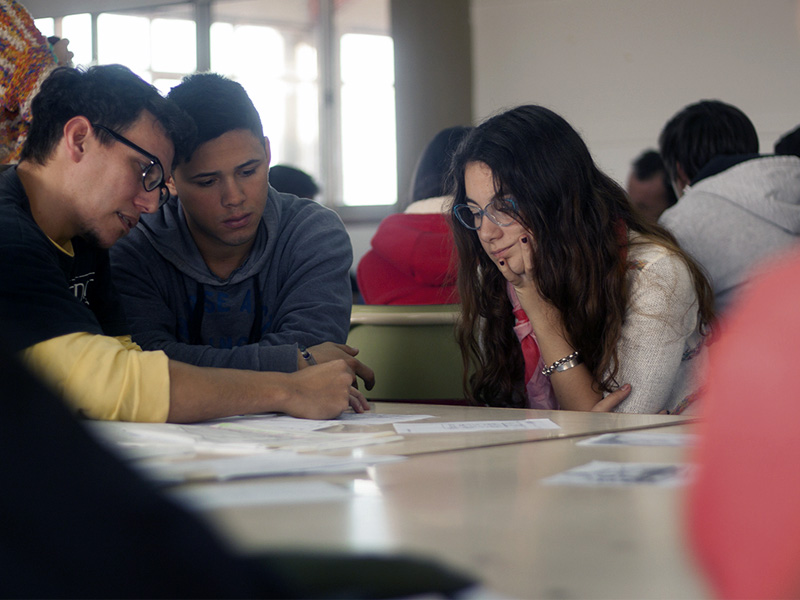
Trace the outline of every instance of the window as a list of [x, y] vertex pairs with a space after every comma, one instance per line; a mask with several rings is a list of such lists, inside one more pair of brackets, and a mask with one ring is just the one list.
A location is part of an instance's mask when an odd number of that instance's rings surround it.
[[309, 172], [322, 187], [321, 200], [348, 218], [370, 213], [368, 206], [385, 206], [378, 214], [386, 214], [397, 198], [393, 44], [389, 33], [388, 0], [317, 0], [219, 0], [209, 3], [199, 1], [93, 14], [79, 14], [35, 20], [42, 33], [69, 38], [76, 65], [122, 63], [166, 93], [186, 75], [206, 66], [243, 84], [259, 112], [272, 149], [272, 164], [289, 164]]
[[[294, 131], [288, 122], [290, 113], [289, 109], [294, 100], [294, 87], [292, 63], [286, 59], [293, 49], [287, 47], [287, 38], [274, 27], [255, 25], [239, 25], [217, 21], [212, 24], [210, 38], [211, 70], [227, 76], [239, 82], [245, 88], [259, 113], [265, 134], [270, 140], [273, 164], [290, 162], [311, 172], [317, 172], [314, 156], [300, 160], [297, 153], [287, 148], [300, 140], [287, 139], [287, 130]], [[312, 133], [315, 143], [317, 136], [317, 127], [313, 127]]]
[[341, 77], [342, 163], [343, 197], [348, 205], [395, 204], [396, 193], [386, 193], [397, 189], [394, 91], [393, 48], [391, 39], [386, 36], [362, 34], [346, 34], [341, 37]]
[[77, 65], [87, 65], [91, 64], [93, 59], [92, 52], [92, 16], [86, 13], [65, 16], [61, 21], [61, 34], [59, 37], [69, 39], [69, 50], [73, 52], [73, 62]]
[[100, 13], [97, 17], [97, 64], [117, 63], [125, 65], [158, 88], [162, 93], [166, 93], [186, 75], [195, 71], [197, 67], [197, 35], [193, 7], [189, 4], [150, 9], [145, 13], [140, 12]]

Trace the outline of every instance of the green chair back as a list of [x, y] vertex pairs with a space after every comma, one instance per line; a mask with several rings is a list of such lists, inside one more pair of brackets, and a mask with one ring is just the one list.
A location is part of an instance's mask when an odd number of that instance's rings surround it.
[[465, 404], [462, 383], [462, 363], [460, 350], [454, 336], [454, 325], [460, 310], [459, 305], [398, 306], [354, 305], [353, 309], [348, 344], [361, 350], [357, 358], [375, 370], [376, 383], [373, 389], [364, 393], [371, 400], [386, 400], [429, 401], [453, 404]]

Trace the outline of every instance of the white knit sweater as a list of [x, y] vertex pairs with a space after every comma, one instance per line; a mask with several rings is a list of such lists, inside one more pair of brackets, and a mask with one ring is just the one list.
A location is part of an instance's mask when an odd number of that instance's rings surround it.
[[630, 383], [632, 387], [631, 395], [616, 408], [616, 412], [656, 413], [664, 409], [672, 411], [696, 391], [695, 374], [703, 368], [707, 357], [707, 350], [699, 331], [698, 300], [690, 272], [681, 259], [662, 246], [645, 240], [640, 236], [632, 233], [628, 256], [629, 270], [630, 297], [618, 349], [619, 369], [615, 378], [619, 385]]

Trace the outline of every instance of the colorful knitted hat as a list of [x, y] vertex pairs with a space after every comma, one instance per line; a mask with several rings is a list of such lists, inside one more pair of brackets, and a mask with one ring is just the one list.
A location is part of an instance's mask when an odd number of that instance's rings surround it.
[[0, 97], [2, 101], [0, 108], [0, 165], [16, 162], [27, 133], [31, 118], [31, 102], [42, 82], [56, 65], [56, 59], [46, 39], [37, 29], [29, 12], [14, 0], [0, 0]]

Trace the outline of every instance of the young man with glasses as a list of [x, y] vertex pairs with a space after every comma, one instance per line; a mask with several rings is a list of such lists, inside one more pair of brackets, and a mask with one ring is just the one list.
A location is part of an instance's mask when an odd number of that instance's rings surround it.
[[134, 340], [147, 350], [162, 350], [172, 358], [200, 366], [229, 367], [259, 371], [295, 372], [317, 361], [321, 363], [341, 358], [371, 387], [373, 372], [355, 358], [356, 350], [344, 345], [349, 329], [352, 295], [349, 277], [352, 255], [349, 236], [336, 213], [310, 200], [276, 192], [268, 183], [270, 155], [258, 112], [241, 84], [215, 74], [190, 75], [168, 97], [194, 120], [198, 134], [194, 145], [177, 155], [170, 185], [175, 195], [159, 212], [145, 216], [135, 231], [111, 252], [115, 275], [131, 325]]
[[133, 229], [143, 213], [153, 213], [165, 197], [164, 165], [172, 165], [174, 153], [190, 143], [192, 122], [171, 103], [125, 67], [110, 64], [83, 71], [59, 68], [47, 79], [33, 102], [33, 122], [18, 166], [0, 174], [0, 324], [24, 360], [60, 391], [79, 413], [92, 418], [129, 420], [190, 422], [234, 414], [273, 411], [314, 418], [334, 418], [350, 405], [362, 411], [367, 403], [351, 385], [355, 376], [344, 361], [336, 361], [294, 374], [249, 372], [200, 368], [171, 360], [162, 352], [144, 352], [132, 340], [111, 280], [107, 249]]

